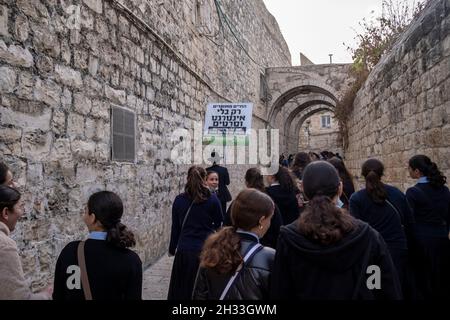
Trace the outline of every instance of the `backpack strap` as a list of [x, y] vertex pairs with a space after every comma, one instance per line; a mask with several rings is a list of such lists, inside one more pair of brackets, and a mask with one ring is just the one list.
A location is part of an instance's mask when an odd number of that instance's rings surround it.
[[263, 247], [260, 243], [256, 243], [256, 244], [252, 246], [245, 256], [242, 263], [239, 265], [235, 273], [230, 279], [221, 295], [219, 300], [224, 300], [225, 297], [231, 287], [240, 273], [244, 268], [244, 264], [245, 265], [253, 258], [255, 254], [263, 248]]
[[77, 252], [78, 262], [80, 268], [81, 274], [81, 280], [85, 298], [85, 300], [93, 300], [90, 286], [86, 267], [85, 258], [85, 241], [81, 241], [78, 246]]

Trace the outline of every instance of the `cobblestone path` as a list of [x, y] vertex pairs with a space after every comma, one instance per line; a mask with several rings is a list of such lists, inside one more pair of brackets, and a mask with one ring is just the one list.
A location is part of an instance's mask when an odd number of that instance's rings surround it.
[[143, 300], [166, 300], [167, 296], [171, 272], [173, 261], [174, 258], [164, 255], [161, 259], [144, 271], [143, 278]]

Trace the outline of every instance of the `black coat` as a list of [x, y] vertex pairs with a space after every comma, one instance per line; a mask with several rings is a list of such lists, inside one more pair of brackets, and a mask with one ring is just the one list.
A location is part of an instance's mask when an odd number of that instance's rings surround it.
[[[216, 164], [206, 169], [208, 171], [213, 171], [217, 173], [219, 177], [218, 196], [219, 199], [221, 203], [225, 203], [231, 201], [232, 199], [231, 195], [227, 187], [229, 184], [230, 186], [230, 181], [229, 174], [227, 168], [223, 167], [220, 166]], [[226, 210], [226, 208], [223, 208], [224, 213]]]
[[[354, 299], [363, 300], [386, 299], [393, 300], [402, 298], [400, 284], [387, 247], [381, 235], [367, 224], [359, 220], [355, 220], [356, 228], [337, 243], [327, 246], [312, 242], [298, 232], [298, 227], [296, 223], [281, 228], [271, 280], [271, 298], [285, 300], [293, 299], [300, 300], [347, 300]], [[367, 274], [367, 267], [376, 264], [381, 270], [381, 290], [369, 290], [367, 283], [368, 277], [372, 274]]]
[[395, 207], [396, 211], [386, 202], [379, 204], [374, 202], [369, 195], [365, 188], [353, 194], [350, 200], [350, 214], [356, 218], [366, 222], [382, 235], [386, 243], [390, 248], [401, 249], [407, 249], [407, 242], [406, 233], [411, 227], [413, 220], [412, 214], [407, 202], [405, 195], [398, 189], [392, 186], [384, 184], [384, 188], [387, 194], [388, 201]]
[[[276, 250], [276, 247], [280, 229], [283, 224], [283, 220], [281, 214], [277, 205], [275, 205], [274, 213], [271, 219], [271, 223], [269, 228], [264, 236], [260, 239], [260, 243], [264, 246], [270, 247]], [[228, 209], [225, 215], [224, 220], [224, 226], [232, 226], [231, 216], [231, 212], [232, 204], [231, 204]]]
[[[264, 247], [262, 250], [258, 251], [248, 263], [241, 271], [225, 297], [225, 300], [264, 300], [269, 298], [269, 284], [271, 271], [275, 254], [275, 249]], [[218, 300], [232, 275], [222, 275], [212, 270], [200, 268], [197, 277], [193, 293], [193, 300]], [[241, 240], [241, 253], [243, 257], [251, 245], [256, 243], [257, 239], [251, 235], [239, 233]]]
[[[105, 241], [89, 239], [85, 244], [85, 256], [87, 273], [92, 294], [94, 300], [141, 300], [142, 286], [142, 263], [138, 255], [131, 250], [118, 248]], [[69, 289], [66, 282], [75, 274], [70, 272], [70, 266], [78, 266], [77, 250], [80, 241], [75, 241], [68, 244], [62, 251], [56, 263], [54, 283], [53, 300], [85, 300], [84, 293], [81, 286], [79, 289]]]
[[283, 225], [287, 225], [298, 219], [300, 212], [300, 210], [296, 196], [294, 192], [287, 192], [282, 189], [280, 185], [269, 186], [266, 190], [267, 192], [274, 202], [278, 207], [280, 211], [283, 221]]

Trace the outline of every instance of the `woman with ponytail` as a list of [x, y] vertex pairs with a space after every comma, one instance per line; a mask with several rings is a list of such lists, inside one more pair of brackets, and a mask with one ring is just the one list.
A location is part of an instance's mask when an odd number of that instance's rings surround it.
[[435, 163], [428, 157], [424, 155], [419, 155], [412, 157], [409, 161], [409, 171], [411, 178], [417, 179], [417, 184], [407, 190], [406, 195], [413, 212], [415, 220], [414, 233], [415, 245], [413, 249], [414, 264], [416, 276], [417, 284], [423, 298], [428, 300], [439, 299], [450, 299], [450, 242], [449, 238], [450, 234], [450, 192], [446, 184], [446, 178], [440, 171]]
[[142, 262], [136, 253], [128, 249], [136, 244], [134, 235], [121, 221], [123, 213], [123, 203], [119, 196], [112, 192], [104, 191], [91, 195], [89, 199], [83, 215], [83, 219], [90, 233], [87, 241], [75, 241], [68, 244], [62, 251], [56, 264], [53, 296], [53, 300], [140, 300], [142, 293]]
[[289, 224], [297, 219], [301, 211], [297, 198], [297, 196], [300, 192], [293, 174], [287, 168], [280, 166], [278, 171], [275, 175], [267, 176], [269, 187], [265, 190], [273, 200], [279, 209], [283, 220], [283, 225]]
[[187, 182], [185, 188], [185, 192], [177, 196], [173, 204], [172, 211], [172, 224], [169, 251], [169, 255], [175, 255], [170, 281], [168, 297], [169, 300], [190, 300], [192, 297], [192, 292], [199, 264], [199, 256], [205, 240], [212, 233], [213, 233], [222, 226], [223, 220], [222, 210], [220, 202], [217, 196], [211, 192], [206, 183], [207, 173], [205, 169], [197, 166], [193, 166], [188, 171]]
[[275, 206], [270, 197], [264, 193], [255, 189], [246, 189], [239, 194], [232, 204], [231, 209], [231, 218], [234, 226], [224, 228], [209, 237], [206, 241], [201, 254], [200, 266], [195, 285], [193, 295], [194, 300], [263, 300], [269, 298], [269, 278], [275, 253], [274, 249], [261, 246], [259, 241], [269, 229]]
[[411, 284], [408, 268], [409, 263], [408, 250], [408, 238], [411, 232], [413, 217], [405, 196], [400, 190], [395, 187], [382, 182], [382, 178], [384, 174], [384, 166], [382, 162], [376, 159], [369, 159], [363, 164], [361, 173], [367, 183], [365, 188], [355, 193], [350, 199], [350, 214], [356, 218], [366, 222], [381, 234], [388, 247], [400, 280], [405, 298], [414, 298], [414, 290]]
[[[296, 222], [281, 228], [271, 280], [271, 297], [276, 299], [323, 300], [346, 300], [355, 299], [362, 300], [387, 299], [391, 300], [402, 299], [401, 290], [396, 272], [386, 245], [380, 234], [366, 223], [354, 218], [345, 210], [339, 208], [337, 204], [343, 188], [337, 171], [330, 163], [323, 161], [318, 161], [310, 164], [304, 169], [302, 182], [305, 194], [309, 201], [305, 210]], [[373, 276], [378, 277], [378, 284], [374, 285]], [[374, 269], [379, 270], [378, 275], [374, 276]]]

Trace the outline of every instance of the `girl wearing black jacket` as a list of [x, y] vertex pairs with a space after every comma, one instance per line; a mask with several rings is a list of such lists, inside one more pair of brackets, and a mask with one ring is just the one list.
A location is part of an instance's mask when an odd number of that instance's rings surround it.
[[343, 204], [343, 208], [349, 210], [349, 201], [351, 197], [355, 191], [355, 189], [352, 176], [346, 167], [344, 162], [340, 158], [334, 157], [328, 160], [337, 170], [343, 184], [343, 190], [342, 194], [340, 198]]
[[[53, 300], [141, 300], [142, 286], [142, 263], [138, 255], [127, 248], [134, 246], [136, 242], [133, 233], [126, 228], [121, 222], [123, 211], [123, 205], [121, 200], [116, 194], [106, 191], [93, 194], [89, 199], [84, 213], [83, 219], [89, 230], [89, 239], [84, 242], [84, 250], [80, 249], [80, 241], [70, 242], [62, 251], [57, 262], [55, 272]], [[84, 251], [85, 268], [87, 276], [87, 286], [82, 280], [82, 263], [79, 259], [78, 250]]]
[[265, 190], [273, 200], [279, 209], [283, 220], [283, 225], [289, 224], [296, 220], [299, 216], [300, 210], [297, 199], [297, 194], [300, 193], [294, 178], [290, 171], [284, 167], [279, 167], [278, 172], [274, 175], [267, 177], [270, 186]]
[[[335, 168], [327, 162], [318, 161], [308, 165], [303, 174], [303, 185], [305, 194], [310, 201], [307, 207], [298, 220], [288, 226], [281, 228], [271, 280], [271, 295], [273, 299], [326, 300], [336, 300], [359, 299], [363, 300], [386, 299], [401, 299], [401, 288], [389, 252], [381, 235], [364, 222], [355, 219], [345, 211], [337, 207], [338, 198], [342, 192], [342, 184]], [[379, 270], [378, 277], [379, 285], [373, 286], [372, 278], [374, 268]]]
[[401, 282], [404, 295], [408, 298], [415, 298], [414, 293], [415, 290], [412, 283], [413, 279], [410, 275], [409, 268], [408, 245], [407, 236], [412, 228], [413, 218], [405, 196], [401, 191], [393, 186], [383, 183], [381, 179], [384, 174], [384, 166], [381, 161], [374, 159], [369, 159], [363, 164], [361, 173], [366, 182], [366, 188], [354, 193], [350, 200], [350, 214], [356, 218], [366, 222], [372, 227], [380, 233], [387, 245]]
[[[277, 206], [275, 205], [274, 213], [272, 217], [270, 226], [268, 230], [264, 236], [260, 240], [261, 244], [275, 249], [279, 233], [280, 228], [283, 223], [282, 219], [281, 214]], [[262, 192], [266, 193], [263, 176], [258, 168], [251, 168], [247, 170], [245, 177], [245, 183], [247, 188], [252, 188]], [[233, 224], [231, 220], [231, 204], [226, 213], [224, 224], [226, 226], [232, 226]]]
[[413, 156], [409, 161], [409, 169], [410, 175], [413, 179], [417, 179], [417, 184], [407, 190], [406, 195], [408, 201], [412, 208], [415, 220], [414, 231], [414, 246], [412, 251], [418, 289], [424, 299], [450, 299], [450, 243], [449, 237], [450, 225], [450, 192], [446, 185], [446, 178], [439, 170], [436, 164], [431, 161], [427, 156], [421, 155]]
[[[201, 254], [200, 267], [194, 288], [193, 300], [260, 300], [269, 298], [269, 279], [275, 253], [273, 249], [259, 245], [259, 240], [268, 231], [275, 206], [273, 202], [269, 196], [255, 189], [246, 189], [239, 194], [233, 203], [231, 211], [233, 226], [224, 228], [209, 237], [206, 241]], [[243, 257], [249, 256], [248, 260], [244, 263]], [[234, 282], [231, 278], [236, 275]], [[237, 275], [236, 270], [240, 270]]]

